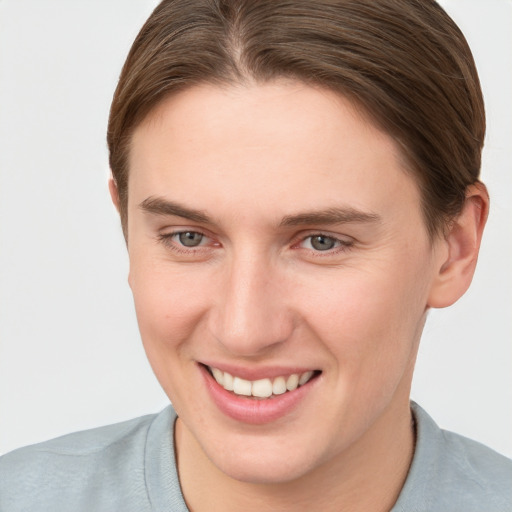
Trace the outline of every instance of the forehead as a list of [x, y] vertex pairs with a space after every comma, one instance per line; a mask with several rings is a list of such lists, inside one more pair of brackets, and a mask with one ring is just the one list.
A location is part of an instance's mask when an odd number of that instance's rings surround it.
[[390, 197], [405, 199], [419, 208], [419, 195], [415, 182], [404, 169], [400, 152], [393, 139], [380, 130], [347, 99], [331, 91], [312, 87], [296, 82], [280, 82], [219, 88], [211, 85], [195, 86], [166, 99], [135, 130], [131, 146], [129, 200], [140, 201], [152, 195], [171, 195], [173, 200], [203, 204], [194, 206], [222, 208], [218, 201], [233, 202], [236, 208], [244, 204], [243, 212], [262, 211], [286, 214], [306, 206], [310, 208], [325, 207], [326, 203], [342, 203], [352, 207], [374, 209], [389, 203]]

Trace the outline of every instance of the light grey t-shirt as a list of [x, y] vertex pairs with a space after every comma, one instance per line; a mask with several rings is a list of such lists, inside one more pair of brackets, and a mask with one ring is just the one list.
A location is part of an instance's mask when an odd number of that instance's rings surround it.
[[[159, 414], [147, 416], [118, 424], [72, 434], [40, 444], [16, 450], [0, 458], [0, 512], [104, 512], [108, 511], [137, 512], [155, 511], [168, 512], [188, 512], [180, 487], [175, 462], [173, 435], [176, 414], [170, 406]], [[391, 512], [512, 512], [512, 461], [480, 444], [452, 433], [441, 430], [420, 406], [412, 403], [412, 408], [416, 421], [417, 439], [413, 461], [405, 484]]]

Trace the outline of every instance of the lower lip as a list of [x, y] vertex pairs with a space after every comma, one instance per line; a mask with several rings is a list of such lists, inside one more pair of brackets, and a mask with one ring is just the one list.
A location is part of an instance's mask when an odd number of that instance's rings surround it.
[[203, 365], [199, 365], [208, 390], [215, 404], [224, 414], [233, 419], [240, 422], [257, 425], [269, 423], [285, 416], [295, 409], [313, 387], [318, 378], [314, 377], [304, 385], [299, 387], [295, 390], [286, 392], [268, 399], [255, 399], [237, 395], [226, 390], [216, 382], [207, 369]]

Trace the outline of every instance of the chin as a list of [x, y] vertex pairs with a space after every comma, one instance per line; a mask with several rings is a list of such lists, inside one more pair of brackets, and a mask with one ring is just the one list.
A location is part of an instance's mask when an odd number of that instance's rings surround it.
[[256, 485], [263, 485], [282, 484], [294, 481], [302, 477], [306, 472], [303, 465], [291, 464], [287, 462], [271, 460], [246, 461], [243, 465], [239, 459], [233, 464], [221, 462], [217, 467], [226, 475], [235, 480]]
[[216, 467], [223, 473], [233, 479], [243, 482], [258, 485], [281, 484], [299, 479], [321, 462], [315, 463], [316, 458], [313, 453], [307, 452], [296, 445], [285, 450], [281, 441], [276, 447], [269, 443], [263, 443], [267, 446], [258, 446], [257, 441], [254, 445], [243, 448], [227, 447], [220, 453], [215, 450], [206, 454]]

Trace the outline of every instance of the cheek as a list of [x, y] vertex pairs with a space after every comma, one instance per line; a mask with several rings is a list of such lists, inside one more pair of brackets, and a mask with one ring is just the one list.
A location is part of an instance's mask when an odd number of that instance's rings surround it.
[[133, 294], [138, 321], [143, 343], [150, 359], [154, 356], [165, 356], [165, 352], [174, 351], [188, 339], [192, 332], [198, 325], [207, 308], [206, 298], [209, 294], [208, 289], [208, 281], [201, 277], [201, 272], [188, 268], [184, 270], [171, 269], [168, 262], [152, 261], [148, 258], [135, 258], [131, 258], [130, 271], [130, 284]]
[[143, 345], [149, 362], [157, 379], [177, 410], [182, 410], [184, 404], [190, 401], [187, 386], [183, 387], [183, 382], [189, 381], [196, 369], [190, 354], [190, 342], [201, 328], [201, 323], [207, 309], [204, 301], [208, 294], [205, 289], [205, 282], [188, 269], [186, 274], [170, 270], [168, 262], [162, 263], [133, 258], [130, 267], [130, 284], [133, 294], [138, 323]]
[[322, 283], [318, 281], [303, 285], [315, 289], [317, 293], [309, 293], [307, 306], [310, 327], [315, 331], [317, 338], [322, 340], [332, 354], [340, 372], [355, 374], [382, 371], [385, 366], [399, 368], [407, 364], [416, 345], [423, 325], [425, 310], [427, 286], [422, 282], [426, 278], [414, 275], [413, 269], [403, 267], [398, 271], [391, 265], [386, 269], [377, 267], [363, 271], [354, 270], [342, 272], [335, 278], [326, 279], [324, 285], [325, 293], [320, 292]]

